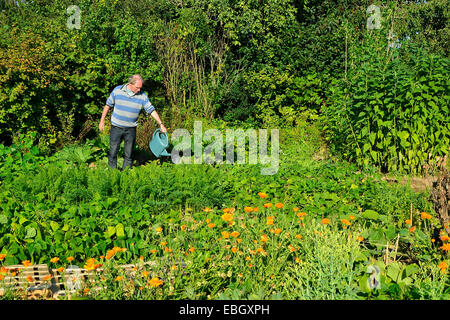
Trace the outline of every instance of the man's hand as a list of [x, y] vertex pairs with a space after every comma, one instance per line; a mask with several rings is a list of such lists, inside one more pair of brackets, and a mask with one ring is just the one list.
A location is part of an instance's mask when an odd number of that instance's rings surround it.
[[105, 131], [104, 130], [105, 125], [104, 121], [100, 121], [99, 126], [100, 133], [101, 132]]
[[167, 133], [167, 130], [165, 126], [161, 123], [160, 128], [161, 128], [161, 132], [165, 133], [166, 131]]

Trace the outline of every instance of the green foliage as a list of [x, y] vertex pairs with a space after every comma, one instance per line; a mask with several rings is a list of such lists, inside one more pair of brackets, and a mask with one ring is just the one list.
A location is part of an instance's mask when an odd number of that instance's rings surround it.
[[360, 53], [361, 60], [354, 72], [349, 75], [348, 81], [342, 80], [334, 83], [330, 103], [323, 108], [323, 118], [333, 151], [338, 153], [362, 166], [373, 164], [385, 171], [401, 171], [415, 173], [425, 172], [435, 163], [437, 158], [446, 155], [450, 149], [450, 140], [449, 81], [446, 75], [450, 60], [432, 54], [404, 43], [400, 49], [387, 47], [388, 56], [382, 53]]

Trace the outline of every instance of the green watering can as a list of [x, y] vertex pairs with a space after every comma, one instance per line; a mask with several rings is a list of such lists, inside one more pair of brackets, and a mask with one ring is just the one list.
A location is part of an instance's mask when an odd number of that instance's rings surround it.
[[152, 152], [156, 157], [165, 156], [171, 156], [171, 154], [166, 151], [166, 149], [169, 145], [167, 133], [163, 132], [161, 132], [160, 128], [157, 128], [154, 132], [151, 140], [149, 144], [150, 149]]

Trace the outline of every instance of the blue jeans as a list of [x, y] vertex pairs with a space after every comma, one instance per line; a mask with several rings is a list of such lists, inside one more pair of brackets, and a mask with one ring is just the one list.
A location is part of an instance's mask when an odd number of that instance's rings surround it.
[[136, 139], [136, 127], [130, 127], [124, 128], [111, 125], [110, 136], [110, 148], [108, 156], [108, 165], [113, 169], [117, 168], [117, 157], [120, 146], [123, 139], [124, 141], [124, 160], [122, 169], [125, 169], [127, 167], [132, 167], [132, 154], [134, 147]]

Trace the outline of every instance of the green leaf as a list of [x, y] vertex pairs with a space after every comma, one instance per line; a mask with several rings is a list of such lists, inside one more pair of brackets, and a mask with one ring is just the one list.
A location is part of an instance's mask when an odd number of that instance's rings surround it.
[[369, 209], [369, 210], [364, 211], [362, 214], [362, 216], [369, 219], [376, 220], [380, 218], [380, 215], [375, 211]]
[[115, 228], [117, 237], [119, 238], [123, 238], [125, 237], [124, 228], [124, 227], [122, 223], [118, 223], [120, 224], [117, 224]]
[[54, 221], [50, 221], [50, 225], [53, 231], [55, 231], [59, 229], [59, 225], [58, 223]]
[[37, 233], [36, 229], [32, 227], [28, 227], [26, 230], [25, 240], [26, 239], [33, 238], [35, 237]]
[[2, 214], [1, 216], [0, 214], [0, 223], [2, 224], [6, 224], [8, 221], [8, 217], [6, 215]]
[[111, 226], [108, 226], [107, 231], [105, 233], [105, 237], [108, 238], [112, 237], [116, 232], [116, 228]]

